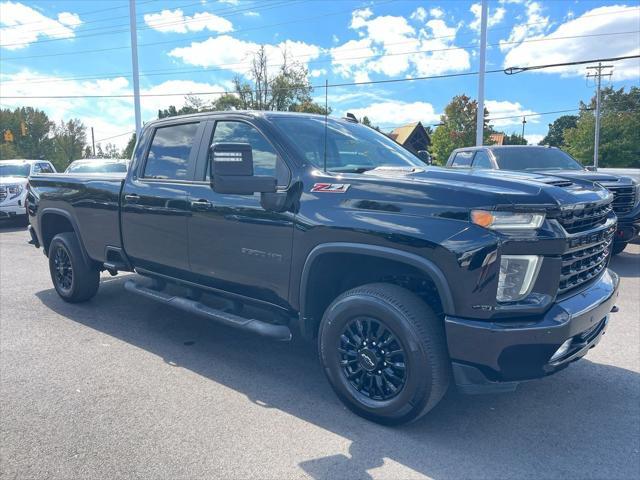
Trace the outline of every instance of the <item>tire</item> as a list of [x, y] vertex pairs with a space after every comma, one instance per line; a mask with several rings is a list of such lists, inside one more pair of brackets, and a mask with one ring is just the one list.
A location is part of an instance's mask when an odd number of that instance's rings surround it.
[[99, 286], [99, 270], [90, 265], [85, 259], [78, 240], [75, 234], [71, 232], [65, 232], [56, 235], [52, 240], [48, 249], [49, 267], [53, 284], [59, 296], [65, 301], [71, 303], [78, 303], [86, 301], [95, 296]]
[[360, 416], [381, 424], [396, 425], [416, 420], [434, 407], [446, 393], [450, 379], [450, 362], [446, 346], [443, 322], [426, 303], [410, 291], [392, 284], [376, 283], [355, 288], [340, 295], [327, 309], [321, 322], [318, 335], [320, 360], [330, 384], [337, 395], [346, 406]]
[[623, 242], [619, 243], [614, 243], [612, 249], [612, 255], [617, 255], [623, 252], [628, 244], [627, 242]]

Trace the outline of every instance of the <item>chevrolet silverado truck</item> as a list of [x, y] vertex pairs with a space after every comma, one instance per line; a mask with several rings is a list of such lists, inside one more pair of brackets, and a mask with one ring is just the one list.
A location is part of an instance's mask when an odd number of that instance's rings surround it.
[[459, 148], [453, 151], [448, 160], [447, 166], [457, 168], [492, 169], [532, 172], [550, 175], [572, 181], [576, 179], [586, 180], [599, 183], [613, 193], [614, 197], [612, 207], [618, 218], [618, 228], [615, 235], [612, 250], [614, 255], [621, 253], [629, 242], [637, 238], [640, 233], [640, 184], [630, 176], [591, 171], [565, 152], [555, 147], [543, 146], [492, 146]]
[[601, 340], [617, 297], [619, 277], [607, 268], [616, 223], [611, 194], [599, 185], [577, 179], [571, 182], [540, 175], [486, 171], [472, 172], [429, 167], [383, 134], [356, 122], [303, 114], [267, 112], [220, 112], [169, 118], [148, 123], [141, 133], [127, 175], [39, 175], [30, 179], [28, 202], [32, 243], [44, 249], [55, 289], [65, 302], [84, 302], [96, 295], [101, 271], [138, 273], [125, 281], [124, 289], [182, 311], [277, 340], [289, 341], [294, 333], [318, 345], [320, 363], [336, 395], [355, 413], [380, 423], [397, 424], [416, 419], [439, 403], [451, 381], [466, 393], [510, 391], [523, 381], [551, 375], [584, 355]]

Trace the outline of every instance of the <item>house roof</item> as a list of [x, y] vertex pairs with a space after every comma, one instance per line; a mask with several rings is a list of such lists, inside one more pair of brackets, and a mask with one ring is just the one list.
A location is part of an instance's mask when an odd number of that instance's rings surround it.
[[393, 130], [389, 135], [392, 139], [403, 145], [413, 132], [420, 122], [415, 122], [410, 124], [404, 125]]
[[489, 138], [494, 144], [499, 145], [503, 145], [504, 143], [505, 134], [503, 133], [493, 133], [492, 135], [491, 133]]

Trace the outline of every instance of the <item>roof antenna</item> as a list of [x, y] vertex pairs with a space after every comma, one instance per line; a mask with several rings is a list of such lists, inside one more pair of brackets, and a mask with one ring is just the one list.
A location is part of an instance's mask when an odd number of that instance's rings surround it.
[[327, 173], [327, 134], [328, 124], [327, 126], [328, 120], [328, 79], [325, 79], [325, 108], [324, 143], [324, 157], [323, 161], [324, 167], [324, 172]]

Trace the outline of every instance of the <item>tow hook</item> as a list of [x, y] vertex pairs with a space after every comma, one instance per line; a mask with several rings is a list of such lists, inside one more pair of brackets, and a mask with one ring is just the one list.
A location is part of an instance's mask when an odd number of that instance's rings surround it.
[[615, 313], [619, 312], [619, 307], [616, 305], [614, 305], [611, 309], [610, 313]]

